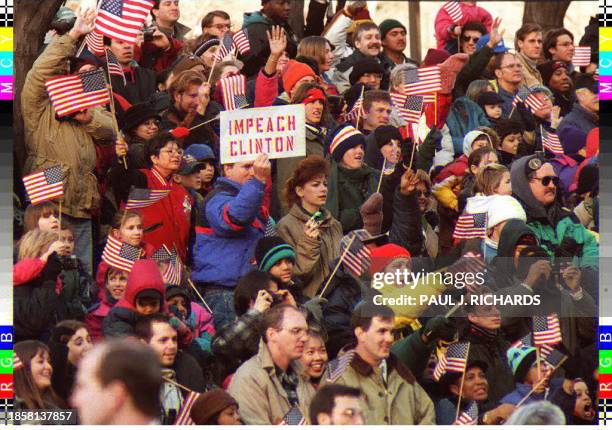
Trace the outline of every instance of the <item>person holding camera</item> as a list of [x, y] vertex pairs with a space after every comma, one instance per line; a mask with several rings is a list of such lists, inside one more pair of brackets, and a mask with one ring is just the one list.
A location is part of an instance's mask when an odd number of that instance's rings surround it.
[[166, 34], [158, 26], [154, 25], [144, 29], [142, 43], [140, 47], [140, 55], [137, 60], [142, 66], [153, 70], [159, 74], [164, 70], [172, 66], [180, 53], [184, 46], [184, 42], [175, 36]]

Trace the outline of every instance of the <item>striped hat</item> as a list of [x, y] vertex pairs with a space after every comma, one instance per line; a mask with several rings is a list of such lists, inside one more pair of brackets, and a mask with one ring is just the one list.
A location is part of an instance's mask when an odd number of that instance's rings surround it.
[[295, 262], [296, 256], [294, 249], [281, 238], [277, 236], [268, 236], [260, 239], [257, 243], [255, 249], [255, 260], [257, 261], [258, 269], [267, 273], [275, 264], [284, 259], [289, 259]]
[[342, 159], [344, 155], [348, 150], [361, 144], [365, 149], [365, 138], [363, 134], [353, 126], [349, 124], [343, 124], [336, 127], [327, 137], [327, 146], [330, 154], [334, 160], [339, 163]]

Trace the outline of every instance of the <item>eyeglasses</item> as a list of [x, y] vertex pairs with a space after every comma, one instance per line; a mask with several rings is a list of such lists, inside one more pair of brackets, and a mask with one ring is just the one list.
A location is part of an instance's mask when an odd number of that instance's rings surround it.
[[462, 39], [463, 42], [469, 42], [470, 40], [476, 43], [479, 41], [480, 37], [477, 37], [463, 36]]
[[301, 328], [297, 327], [295, 328], [287, 329], [283, 328], [283, 330], [289, 331], [292, 335], [296, 337], [304, 335], [306, 335], [308, 331], [306, 328]]
[[510, 68], [522, 69], [523, 68], [522, 64], [518, 63], [512, 63], [514, 64], [505, 65], [507, 66], [502, 66], [501, 69], [507, 68], [511, 69]]
[[431, 191], [417, 191], [418, 196], [421, 197], [425, 197], [427, 198], [431, 196]]
[[184, 153], [183, 149], [177, 148], [173, 148], [171, 149], [164, 149], [160, 150], [160, 153], [163, 153], [162, 152], [170, 154], [170, 155], [177, 154], [182, 157]]
[[536, 180], [537, 180], [541, 182], [543, 186], [547, 186], [552, 182], [555, 187], [556, 187], [560, 184], [559, 183], [560, 180], [558, 176], [545, 176], [541, 178], [535, 177], [531, 179]]
[[160, 121], [154, 119], [151, 119], [144, 121], [142, 124], [149, 127], [152, 126], [159, 126], [160, 122]]

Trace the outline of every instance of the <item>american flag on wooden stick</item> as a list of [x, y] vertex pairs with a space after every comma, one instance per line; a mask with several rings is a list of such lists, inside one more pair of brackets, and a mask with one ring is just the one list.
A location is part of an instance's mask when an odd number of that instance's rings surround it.
[[243, 28], [232, 36], [234, 45], [237, 51], [241, 55], [245, 55], [249, 53], [251, 49], [250, 44], [248, 37], [247, 29]]
[[559, 321], [557, 314], [553, 314], [546, 316], [533, 316], [533, 340], [535, 346], [551, 345], [555, 345], [562, 341], [562, 338]]
[[[170, 253], [170, 257], [168, 265], [165, 270], [163, 274], [164, 279], [168, 285], [180, 285], [182, 278], [183, 269], [183, 265], [180, 258], [177, 253], [176, 248], [172, 248], [174, 249]], [[167, 245], [163, 245], [164, 247]]]
[[542, 145], [544, 149], [546, 149], [552, 153], [557, 155], [564, 154], [564, 151], [559, 138], [555, 132], [550, 132], [542, 128]]
[[106, 59], [107, 63], [108, 71], [110, 75], [116, 75], [121, 77], [125, 86], [127, 82], [123, 69], [123, 68], [120, 64], [117, 58], [111, 50], [108, 47], [106, 50]]
[[141, 254], [141, 249], [120, 241], [109, 235], [107, 242], [102, 255], [102, 260], [111, 266], [127, 272], [130, 272], [135, 261], [139, 259]]
[[105, 51], [105, 47], [103, 41], [103, 35], [95, 29], [89, 33], [85, 37], [85, 42], [89, 51], [95, 55], [102, 55]]
[[166, 197], [170, 192], [170, 190], [161, 190], [147, 189], [133, 188], [130, 192], [128, 199], [125, 206], [125, 210], [147, 207], [156, 203]]
[[110, 103], [110, 97], [103, 69], [97, 69], [92, 71], [79, 74], [62, 76], [50, 79], [45, 84], [52, 104], [59, 118], [61, 117], [93, 107], [105, 105]]
[[159, 262], [170, 261], [172, 254], [166, 245], [162, 245], [162, 247], [161, 247], [151, 255], [151, 259], [157, 262]]
[[406, 70], [403, 77], [404, 93], [408, 95], [417, 95], [437, 92], [442, 90], [441, 82], [441, 74], [439, 66], [434, 66]]
[[126, 42], [132, 44], [136, 44], [138, 36], [148, 15], [155, 2], [151, 0], [102, 0], [99, 6], [95, 22], [95, 28], [101, 34], [110, 38]]
[[530, 94], [525, 98], [524, 102], [525, 106], [529, 109], [531, 113], [534, 113], [544, 107], [544, 103], [538, 99], [538, 97], [534, 94]]
[[572, 60], [572, 64], [577, 67], [588, 66], [591, 61], [591, 46], [576, 46]]
[[476, 213], [472, 214], [468, 213], [463, 213], [459, 218], [456, 224], [453, 236], [454, 239], [466, 239], [485, 238], [486, 236], [487, 213]]
[[567, 356], [556, 349], [552, 348], [545, 354], [543, 348], [541, 356], [544, 360], [554, 368], [559, 366], [564, 360]]
[[450, 371], [457, 372], [464, 372], [466, 367], [469, 351], [469, 342], [462, 342], [458, 343], [454, 343], [448, 346], [444, 352], [440, 355], [439, 360], [434, 370], [434, 378], [437, 382], [446, 373]]
[[241, 74], [227, 77], [219, 80], [222, 92], [223, 104], [226, 110], [231, 111], [249, 105], [246, 96], [246, 77]]
[[183, 399], [183, 403], [174, 425], [195, 425], [191, 418], [190, 415], [193, 405], [200, 394], [200, 393], [194, 391], [190, 391], [188, 395]]
[[294, 406], [289, 410], [283, 418], [279, 425], [306, 425], [306, 419], [298, 408]]
[[424, 96], [405, 95], [391, 91], [390, 95], [393, 104], [396, 108], [400, 117], [408, 123], [418, 123], [423, 109], [424, 100]]
[[476, 401], [472, 400], [461, 414], [456, 421], [453, 422], [453, 425], [476, 425], [478, 421], [478, 406]]
[[221, 42], [219, 46], [215, 55], [215, 62], [221, 62], [227, 56], [235, 50], [236, 46], [230, 32], [225, 32], [222, 38], [221, 37]]
[[24, 185], [30, 201], [33, 205], [46, 201], [52, 200], [63, 195], [63, 178], [61, 166], [57, 165], [46, 169], [45, 170], [28, 175], [23, 178]]
[[455, 24], [460, 24], [464, 18], [463, 13], [458, 1], [451, 1], [444, 3], [443, 8], [449, 15]]
[[363, 91], [360, 96], [355, 102], [352, 107], [350, 111], [345, 114], [341, 121], [342, 122], [348, 122], [355, 123], [358, 117], [363, 118], [364, 114], [363, 107]]
[[514, 97], [512, 101], [512, 105], [515, 109], [519, 103], [523, 102], [523, 100], [520, 95], [520, 93], [517, 93]]
[[341, 253], [344, 257], [342, 262], [345, 268], [349, 269], [354, 274], [359, 277], [366, 273], [372, 263], [371, 256], [371, 252], [369, 248], [363, 244], [359, 237], [356, 237], [350, 245], [347, 251], [347, 246], [350, 241], [350, 235], [345, 235], [341, 241]]

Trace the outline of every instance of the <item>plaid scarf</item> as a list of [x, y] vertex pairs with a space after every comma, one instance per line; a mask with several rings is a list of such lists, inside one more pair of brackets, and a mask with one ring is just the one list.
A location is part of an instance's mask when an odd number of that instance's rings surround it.
[[289, 402], [292, 406], [298, 406], [299, 402], [297, 388], [299, 380], [298, 376], [290, 366], [286, 372], [276, 366], [276, 373], [280, 380], [281, 384], [287, 395]]

